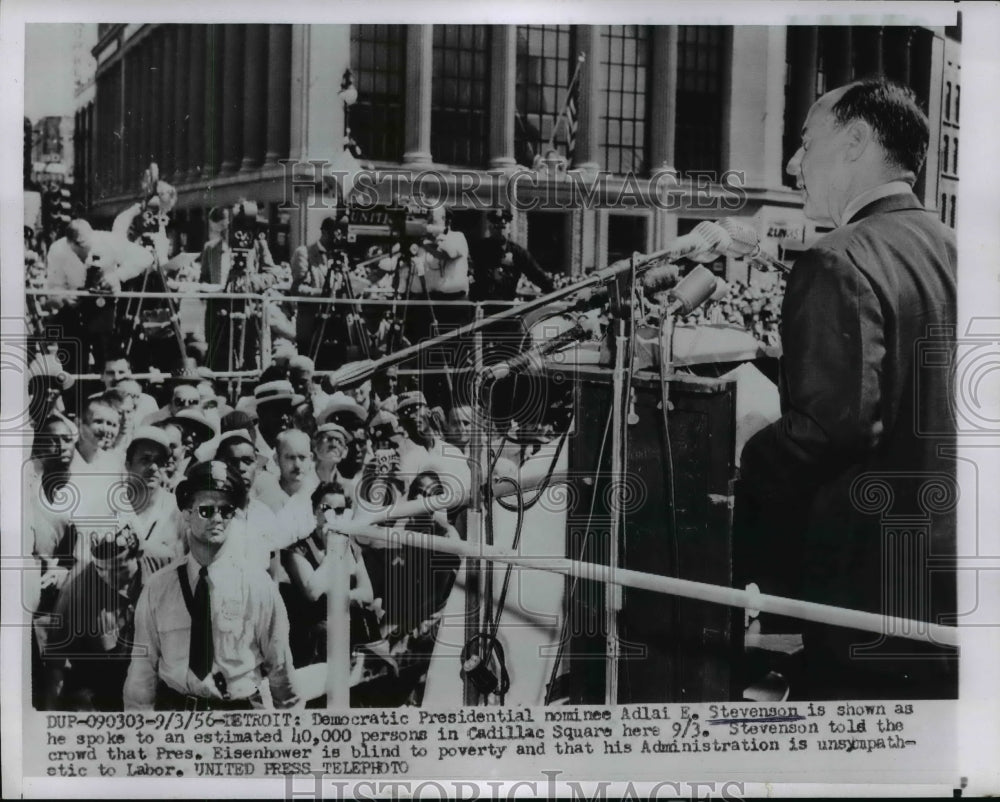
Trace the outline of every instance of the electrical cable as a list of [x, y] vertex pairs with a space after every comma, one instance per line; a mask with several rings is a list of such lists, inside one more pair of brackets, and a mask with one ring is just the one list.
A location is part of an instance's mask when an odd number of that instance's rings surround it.
[[[582, 542], [578, 551], [582, 559], [588, 544], [597, 496], [596, 487], [596, 480], [599, 475], [613, 416], [613, 405], [610, 405], [608, 414], [601, 440], [593, 483], [594, 490], [591, 499]], [[549, 705], [552, 700], [552, 694], [556, 687], [556, 680], [567, 642], [571, 615], [565, 615], [560, 632], [559, 644], [546, 689], [544, 704]], [[579, 577], [574, 577], [567, 592], [567, 600], [571, 603], [579, 582]]]
[[[527, 502], [523, 502], [523, 498], [518, 498], [523, 505], [523, 510], [526, 511], [534, 507], [548, 488], [552, 477], [555, 471], [562, 450], [568, 437], [570, 427], [568, 427], [560, 436], [555, 453], [547, 470], [546, 474], [533, 497]], [[502, 498], [498, 496], [495, 501], [500, 507], [508, 511], [514, 511], [518, 509], [517, 505], [511, 505]], [[501, 481], [507, 477], [496, 480]]]

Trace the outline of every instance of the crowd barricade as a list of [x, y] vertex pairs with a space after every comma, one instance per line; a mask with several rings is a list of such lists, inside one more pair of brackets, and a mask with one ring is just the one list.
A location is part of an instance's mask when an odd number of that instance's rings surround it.
[[[183, 287], [179, 290], [163, 292], [123, 291], [115, 293], [111, 300], [171, 301], [177, 303], [184, 301], [206, 302], [211, 300], [248, 302], [261, 322], [255, 333], [259, 339], [251, 346], [258, 356], [256, 369], [213, 370], [213, 375], [220, 380], [244, 381], [256, 379], [273, 361], [271, 324], [275, 306], [297, 310], [303, 305], [320, 305], [337, 310], [370, 313], [365, 324], [370, 334], [375, 336], [370, 323], [381, 313], [395, 312], [397, 322], [408, 310], [447, 305], [452, 309], [464, 307], [470, 320], [478, 316], [480, 307], [492, 311], [517, 305], [518, 301], [437, 301], [425, 299], [361, 298], [354, 299], [307, 296], [291, 296], [273, 289], [260, 293], [242, 292], [206, 291]], [[110, 300], [108, 296], [85, 290], [57, 290], [30, 287], [25, 289], [28, 331], [42, 341], [58, 337], [47, 327], [43, 298], [69, 297]], [[398, 376], [422, 375], [447, 372], [447, 368], [424, 367], [417, 368], [397, 368]], [[163, 379], [165, 374], [152, 371], [134, 373], [135, 378], [156, 382]], [[81, 372], [74, 377], [84, 381], [100, 379], [100, 374]], [[188, 331], [203, 331], [203, 320], [197, 316], [197, 323], [188, 326]], [[317, 375], [333, 374], [337, 370], [318, 367]], [[120, 331], [121, 336], [126, 339], [134, 335], [132, 331]], [[281, 312], [286, 320], [294, 320], [289, 314]], [[401, 345], [390, 352], [402, 350]]]

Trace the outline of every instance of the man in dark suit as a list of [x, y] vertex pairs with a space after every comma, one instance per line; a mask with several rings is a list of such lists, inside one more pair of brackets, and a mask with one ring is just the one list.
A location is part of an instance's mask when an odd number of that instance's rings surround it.
[[804, 639], [804, 684], [794, 693], [801, 698], [948, 698], [957, 695], [957, 656], [953, 650], [899, 637], [891, 616], [948, 625], [956, 611], [955, 572], [948, 562], [956, 553], [954, 429], [948, 372], [921, 358], [929, 347], [946, 362], [954, 347], [956, 315], [956, 249], [953, 233], [922, 207], [911, 190], [928, 149], [928, 123], [909, 91], [880, 79], [855, 83], [827, 93], [812, 106], [802, 131], [802, 145], [787, 166], [803, 193], [805, 216], [836, 226], [797, 261], [788, 281], [782, 309], [781, 418], [752, 437], [743, 451], [737, 519], [747, 546], [763, 554], [772, 580], [760, 579], [761, 590], [886, 616], [883, 635], [801, 622]]

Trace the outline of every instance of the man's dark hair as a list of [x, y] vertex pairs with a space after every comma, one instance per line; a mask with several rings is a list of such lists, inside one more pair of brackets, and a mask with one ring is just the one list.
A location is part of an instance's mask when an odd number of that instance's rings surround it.
[[104, 360], [102, 367], [106, 369], [107, 365], [113, 362], [124, 361], [129, 364], [129, 368], [131, 369], [131, 363], [123, 348], [120, 345], [114, 344], [109, 348]]
[[241, 436], [232, 436], [222, 440], [219, 444], [216, 451], [215, 459], [225, 462], [229, 462], [232, 458], [234, 448], [239, 445], [249, 445], [254, 448], [252, 441], [245, 437]]
[[[151, 440], [131, 440], [126, 448], [125, 457], [125, 463], [131, 462], [140, 445], [144, 443], [155, 442]], [[169, 459], [170, 453], [169, 447], [164, 446], [161, 444], [157, 443], [164, 452], [165, 450], [165, 457]]]
[[908, 88], [882, 78], [860, 80], [851, 85], [833, 105], [831, 111], [838, 125], [843, 126], [855, 120], [863, 120], [871, 126], [877, 140], [886, 152], [887, 156], [895, 166], [910, 171], [916, 176], [924, 163], [929, 142], [929, 124], [926, 116], [920, 108], [913, 92]]
[[323, 497], [329, 494], [337, 494], [344, 495], [346, 500], [347, 495], [343, 487], [339, 482], [333, 481], [321, 481], [312, 493], [310, 497], [312, 510], [315, 510]]

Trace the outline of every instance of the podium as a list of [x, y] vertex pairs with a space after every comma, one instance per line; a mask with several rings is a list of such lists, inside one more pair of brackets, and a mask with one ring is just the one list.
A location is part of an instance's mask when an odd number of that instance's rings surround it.
[[[732, 490], [734, 475], [736, 387], [733, 381], [679, 375], [668, 380], [668, 441], [664, 431], [661, 378], [658, 372], [637, 371], [632, 382], [633, 396], [624, 409], [628, 416], [625, 488], [617, 561], [624, 568], [729, 586], [733, 582]], [[742, 649], [743, 613], [733, 608], [595, 582], [567, 579], [568, 632], [561, 671], [570, 704], [582, 704], [716, 701], [735, 698], [739, 660]], [[616, 488], [611, 473], [612, 430], [608, 424], [612, 403], [612, 371], [604, 366], [547, 366], [548, 378], [573, 382], [574, 427], [568, 440], [571, 483], [566, 523], [566, 556], [608, 565], [610, 553], [611, 511]], [[618, 674], [609, 682], [608, 669], [613, 658]], [[608, 632], [608, 609], [615, 624]], [[669, 482], [673, 478], [672, 506]]]

